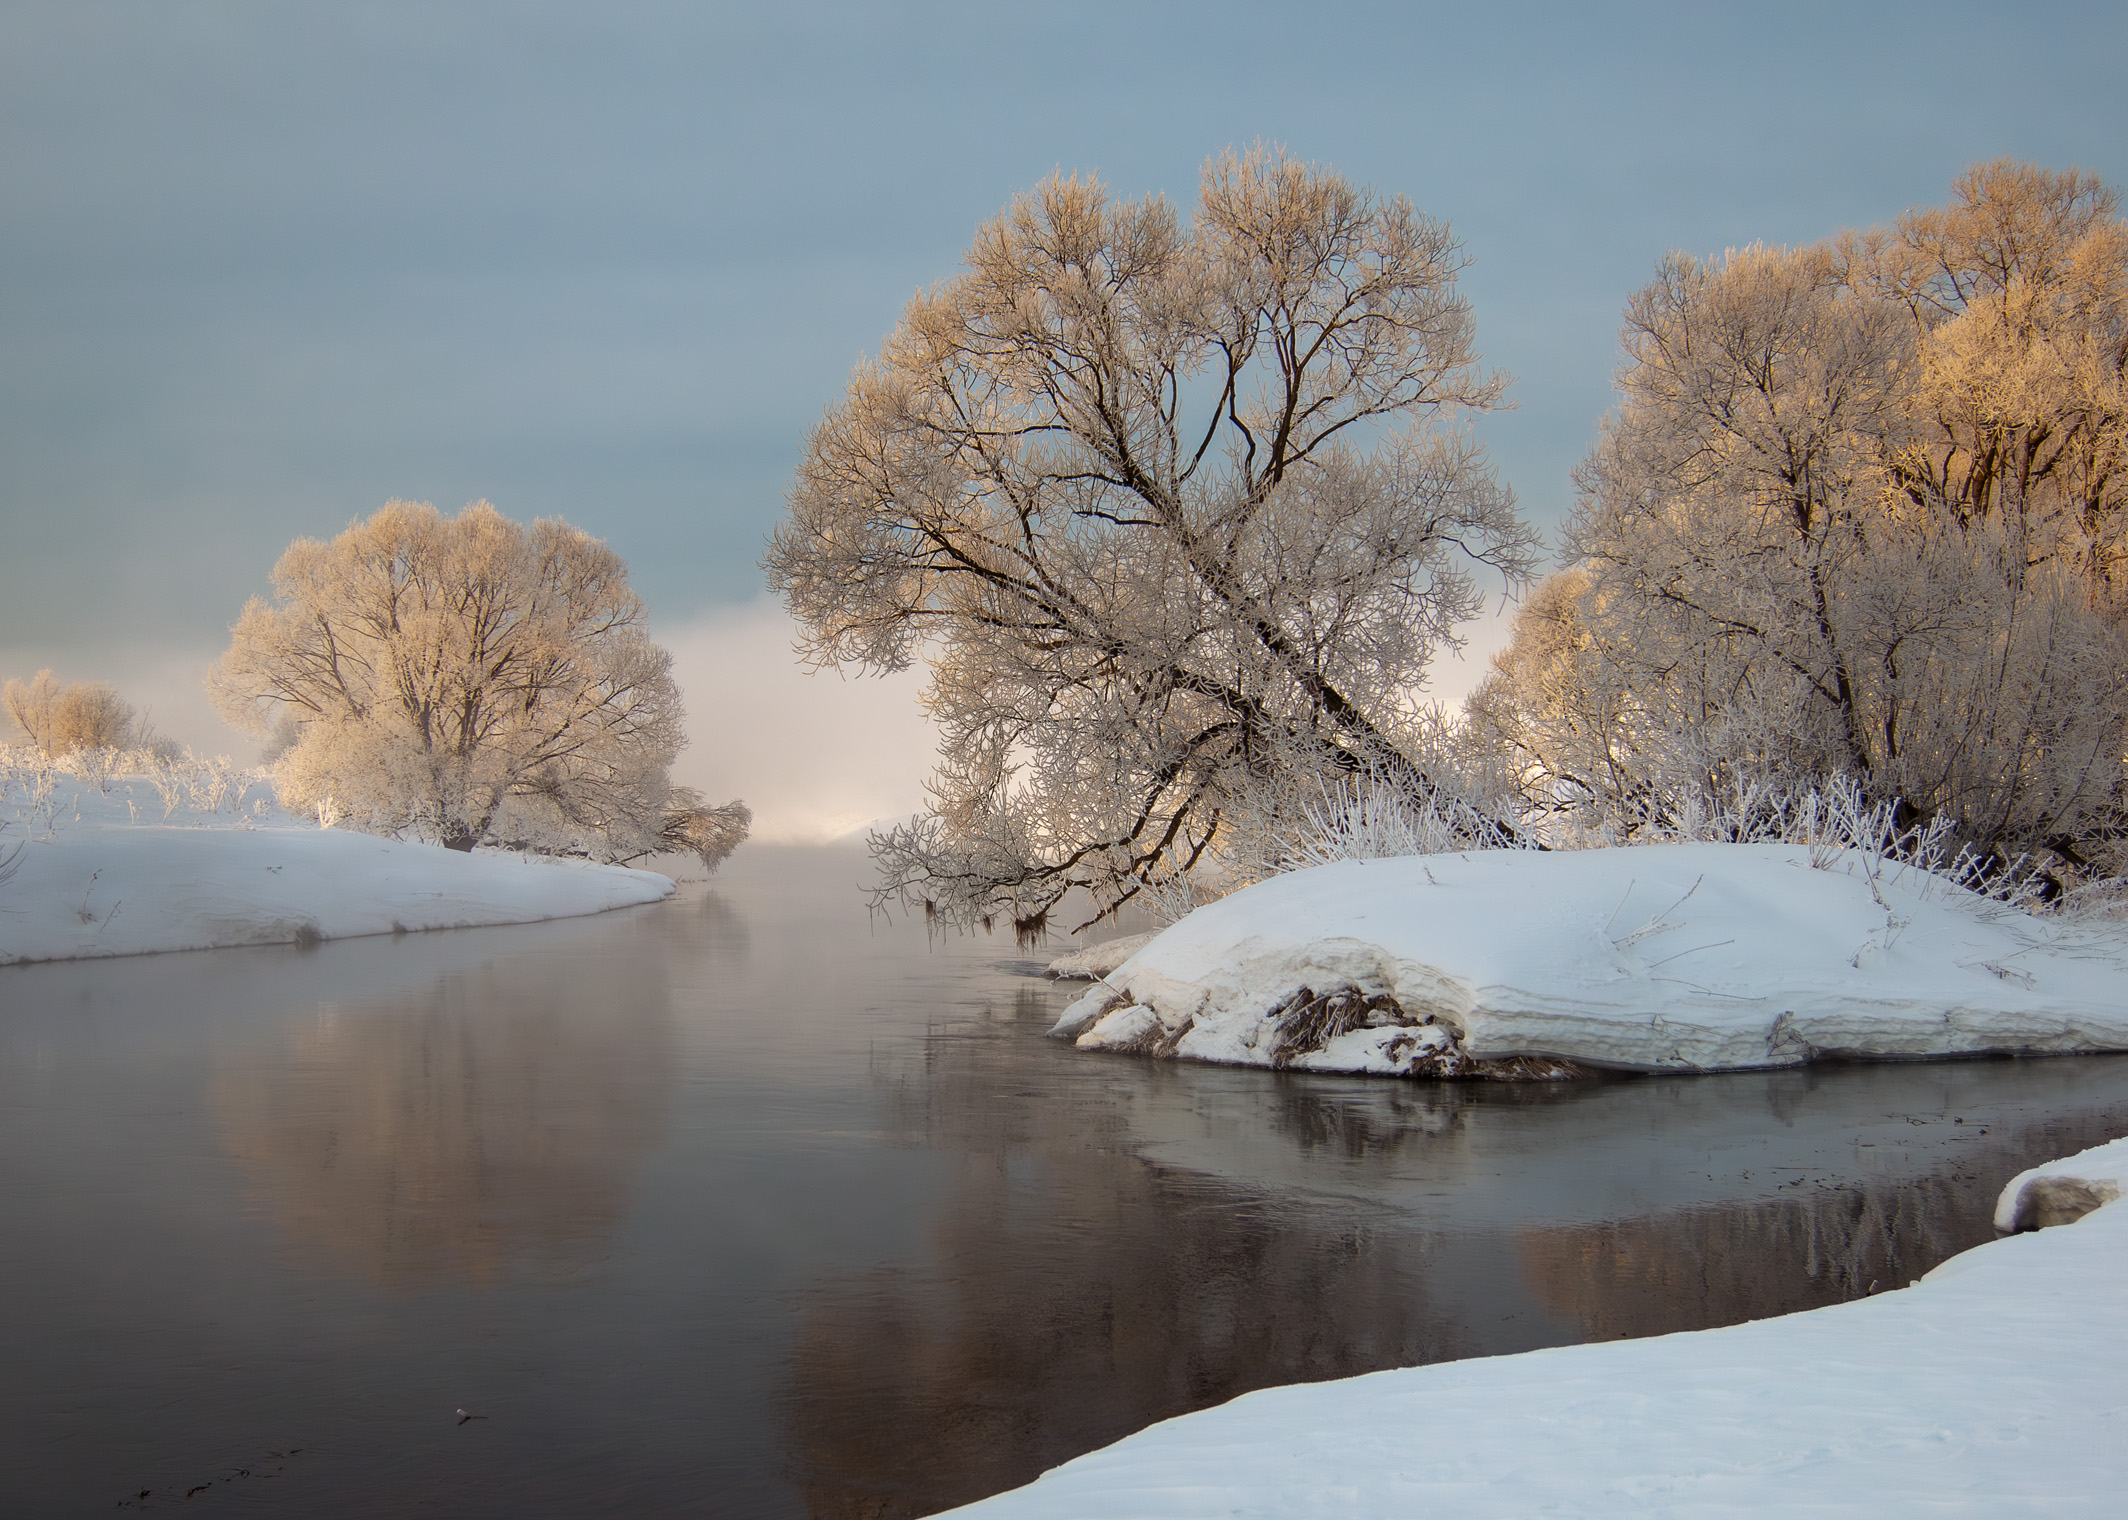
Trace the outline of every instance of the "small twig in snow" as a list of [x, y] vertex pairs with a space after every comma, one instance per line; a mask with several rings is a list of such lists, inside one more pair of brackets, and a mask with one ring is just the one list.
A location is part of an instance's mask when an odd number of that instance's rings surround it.
[[1715, 942], [1672, 954], [1673, 955], [1648, 964], [1648, 969], [1653, 969], [1667, 963], [1672, 960], [1703, 950], [1734, 944], [1736, 939], [1732, 938], [1727, 940]]
[[1628, 885], [1619, 902], [1606, 922], [1604, 933], [1607, 938], [1618, 914], [1622, 910], [1634, 887], [1637, 883], [1635, 879], [1629, 879]]
[[1670, 913], [1678, 909], [1695, 894], [1704, 881], [1703, 873], [1686, 892], [1675, 902], [1628, 935], [1613, 942], [1615, 948], [1621, 950], [1629, 948], [1644, 939], [1675, 930], [1679, 926], [1665, 921]]

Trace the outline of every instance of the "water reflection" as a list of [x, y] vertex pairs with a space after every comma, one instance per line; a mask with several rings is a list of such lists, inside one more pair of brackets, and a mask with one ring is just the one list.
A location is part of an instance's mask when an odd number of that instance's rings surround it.
[[[664, 964], [658, 957], [535, 955], [493, 960], [437, 977], [430, 986], [374, 1002], [333, 1002], [286, 1026], [278, 1043], [232, 1049], [213, 1079], [210, 1099], [224, 1146], [240, 1162], [255, 1198], [302, 1257], [407, 1287], [444, 1279], [487, 1285], [516, 1274], [566, 1277], [603, 1261], [640, 1161], [663, 1142], [672, 1097], [677, 1040]], [[699, 927], [743, 953], [744, 927], [727, 906], [711, 901]]]
[[1578, 1323], [1580, 1340], [1607, 1340], [1699, 1329], [1805, 1310], [1905, 1286], [1951, 1256], [1993, 1238], [1992, 1206], [2002, 1182], [2028, 1158], [2068, 1154], [2119, 1136], [2123, 1115], [2117, 1110], [2065, 1113], [2002, 1135], [1996, 1144], [1941, 1158], [1935, 1168], [1891, 1186], [1858, 1186], [1801, 1172], [1776, 1181], [1793, 1196], [1566, 1228], [1534, 1228], [1521, 1233], [1519, 1251], [1525, 1275], [1547, 1308]]
[[[704, 895], [597, 920], [0, 972], [0, 1511], [85, 1517], [303, 1448], [272, 1483], [202, 1492], [191, 1506], [265, 1505], [312, 1520], [429, 1510], [464, 1515], [911, 1516], [1012, 1484], [1149, 1422], [1269, 1383], [1722, 1321], [1859, 1293], [1987, 1236], [1987, 1202], [2013, 1170], [2128, 1128], [2128, 1058], [1798, 1072], [1529, 1089], [1378, 1082], [1091, 1057], [1042, 1038], [1063, 993], [1019, 973], [1002, 942], [926, 940], [922, 926], [867, 919], [862, 852], [746, 850]], [[457, 1427], [460, 1403], [492, 1418]]]
[[1296, 1155], [1332, 1135], [1339, 1152], [1366, 1157], [1425, 1143], [1457, 1124], [1464, 1090], [1388, 1083], [1369, 1095], [1382, 1107], [1339, 1104], [1343, 1084], [1291, 1085], [1277, 1077], [1066, 1055], [1064, 1065], [1030, 1072], [1025, 1034], [1054, 1015], [1047, 993], [1026, 987], [962, 1024], [932, 1030], [917, 1052], [874, 1062], [872, 1085], [894, 1142], [960, 1156], [919, 1264], [828, 1276], [803, 1293], [782, 1408], [792, 1475], [818, 1520], [873, 1520], [924, 1515], [1028, 1481], [1042, 1470], [1164, 1418], [1215, 1404], [1249, 1389], [1471, 1355], [1481, 1344], [1457, 1306], [1432, 1290], [1465, 1279], [1471, 1252], [1411, 1230], [1377, 1205], [1311, 1198], [1147, 1159], [1146, 1138], [1176, 1125], [1191, 1132], [1281, 1134]]
[[[2071, 1063], [1752, 1074], [1710, 1081], [1628, 1080], [1552, 1089], [1356, 1081], [1121, 1065], [1078, 1057], [1083, 1081], [1108, 1088], [1097, 1108], [1030, 1078], [1026, 1050], [999, 1036], [1048, 1012], [1025, 992], [962, 1025], [934, 1029], [901, 1063], [875, 1059], [872, 1086], [896, 1142], [960, 1156], [920, 1261], [821, 1277], [802, 1293], [781, 1410], [791, 1474], [817, 1520], [889, 1520], [926, 1515], [1015, 1485], [1146, 1425], [1262, 1387], [1586, 1340], [1704, 1328], [1809, 1308], [1903, 1285], [1951, 1255], [1989, 1238], [1994, 1189], [2031, 1156], [2075, 1149], [2118, 1133], [2128, 1112], [2128, 1070]], [[1962, 1125], [1957, 1110], [1984, 1106], [2031, 1122]]]
[[1471, 1339], [1427, 1298], [1423, 1243], [1351, 1220], [1335, 1231], [1290, 1215], [1280, 1202], [1114, 1155], [1070, 1162], [971, 1156], [958, 1171], [951, 1208], [935, 1224], [932, 1271], [881, 1271], [823, 1280], [806, 1293], [784, 1406], [797, 1473], [811, 1515], [836, 1519], [925, 1514], [993, 1492], [1152, 1422], [1270, 1383], [1312, 1380], [1465, 1354]]

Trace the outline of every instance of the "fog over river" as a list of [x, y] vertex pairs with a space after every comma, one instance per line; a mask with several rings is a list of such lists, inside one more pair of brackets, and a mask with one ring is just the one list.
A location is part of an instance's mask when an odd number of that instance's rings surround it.
[[1537, 1346], [1711, 1326], [1894, 1288], [1988, 1235], [1994, 1191], [2030, 1162], [2128, 1133], [2128, 1057], [1840, 1068], [1522, 1088], [1296, 1076], [1083, 1054], [1041, 1037], [1066, 998], [1008, 939], [929, 939], [921, 922], [868, 920], [861, 851], [748, 846], [715, 882], [666, 904], [547, 925], [0, 969], [0, 1512], [54, 1517], [175, 1508], [190, 1514], [912, 1517], [999, 1490], [1147, 1424], [1266, 1385]]

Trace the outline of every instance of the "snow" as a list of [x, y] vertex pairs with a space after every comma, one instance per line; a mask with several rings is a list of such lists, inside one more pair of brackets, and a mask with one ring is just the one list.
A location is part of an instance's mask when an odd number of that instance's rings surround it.
[[2128, 1139], [2122, 1139], [2030, 1169], [2013, 1178], [2002, 1190], [1994, 1219], [1998, 1231], [2009, 1233], [2068, 1223], [2121, 1196], [2123, 1178], [2128, 1178]]
[[225, 771], [221, 795], [169, 808], [149, 777], [117, 777], [104, 784], [63, 773], [41, 805], [30, 803], [26, 785], [8, 789], [0, 858], [15, 850], [11, 873], [0, 881], [0, 964], [297, 941], [569, 917], [660, 900], [674, 892], [673, 881], [659, 873], [484, 850], [468, 854], [318, 826], [275, 809], [258, 780]]
[[1921, 1058], [1984, 1053], [2062, 1053], [2128, 1049], [2128, 936], [2118, 924], [2039, 919], [1859, 851], [1817, 851], [1802, 845], [1682, 844], [1569, 852], [1494, 851], [1341, 862], [1273, 878], [1205, 906], [1165, 931], [1068, 1008], [1053, 1032], [1087, 1047], [1228, 1063], [1416, 1075], [1480, 1074], [1525, 1057], [1523, 1075], [1547, 1075], [1547, 1061], [1640, 1070], [1719, 1070], [1792, 1065], [1825, 1058]]
[[[2071, 1227], [2013, 1236], [1956, 1256], [1911, 1287], [1814, 1311], [1709, 1331], [1550, 1349], [1261, 1391], [1160, 1425], [1049, 1472], [1029, 1486], [949, 1513], [970, 1520], [1137, 1520], [1192, 1516], [1611, 1516], [2119, 1515], [2128, 1474], [2128, 1273], [2128, 1206], [2103, 1205]], [[2114, 1185], [2128, 1172], [2128, 1142], [2116, 1142], [2036, 1171]], [[2034, 1173], [2004, 1189], [2006, 1208]]]
[[1111, 974], [1156, 937], [1156, 931], [1112, 938], [1057, 957], [1048, 964], [1047, 973], [1052, 978], [1068, 980], [1098, 980]]

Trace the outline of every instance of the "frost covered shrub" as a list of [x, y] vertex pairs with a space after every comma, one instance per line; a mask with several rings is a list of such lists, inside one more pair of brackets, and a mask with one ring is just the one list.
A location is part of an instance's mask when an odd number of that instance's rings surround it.
[[[1821, 785], [1787, 787], [1763, 781], [1742, 785], [1723, 795], [1702, 791], [1684, 797], [1670, 822], [1622, 836], [1581, 826], [1571, 818], [1503, 820], [1502, 813], [1466, 801], [1413, 803], [1400, 789], [1364, 772], [1327, 783], [1282, 851], [1266, 862], [1265, 875], [1343, 860], [1377, 859], [1483, 848], [1574, 850], [1674, 843], [1784, 843], [1805, 846], [1818, 870], [1857, 862], [1872, 882], [1885, 873], [1928, 872], [1966, 890], [2022, 908], [2037, 908], [2055, 894], [2057, 886], [2024, 856], [2004, 859], [1960, 839], [1955, 820], [1944, 813], [1923, 817], [1897, 799], [1875, 799], [1857, 778], [1836, 774]], [[2063, 898], [2062, 911], [2112, 915], [2128, 904], [2128, 883], [2117, 877], [2094, 881]]]
[[[1144, 884], [1133, 899], [1160, 921], [1169, 924], [1208, 902], [1270, 876], [1338, 860], [1386, 858], [1464, 849], [1535, 848], [1542, 845], [1488, 752], [1475, 746], [1436, 709], [1418, 713], [1401, 748], [1392, 753], [1377, 749], [1360, 765], [1338, 766], [1295, 742], [1235, 787], [1228, 799], [1222, 838], [1186, 869], [1174, 868]], [[1418, 793], [1408, 782], [1413, 772], [1429, 777], [1430, 789]]]
[[[669, 656], [644, 634], [642, 603], [627, 586], [625, 565], [605, 545], [556, 518], [522, 527], [481, 501], [448, 520], [427, 504], [394, 502], [328, 543], [299, 539], [274, 567], [275, 600], [249, 602], [208, 685], [224, 718], [274, 739], [276, 782], [284, 807], [373, 832], [417, 835], [463, 851], [487, 841], [613, 860], [641, 857], [662, 849], [674, 796], [667, 769], [685, 740]], [[703, 832], [705, 862], [729, 852], [724, 835]]]
[[54, 757], [34, 747], [0, 745], [0, 800], [17, 816], [27, 812], [55, 821], [63, 802], [91, 790], [108, 795], [122, 783], [147, 783], [163, 802], [162, 822], [182, 810], [207, 815], [253, 811], [260, 805], [251, 794], [271, 779], [265, 770], [239, 768], [228, 756], [204, 757], [187, 750], [173, 756], [169, 743], [159, 740], [153, 747], [79, 748]]
[[0, 746], [0, 829], [12, 828], [20, 832], [18, 843], [48, 835], [56, 828], [61, 805], [60, 762], [37, 746]]

